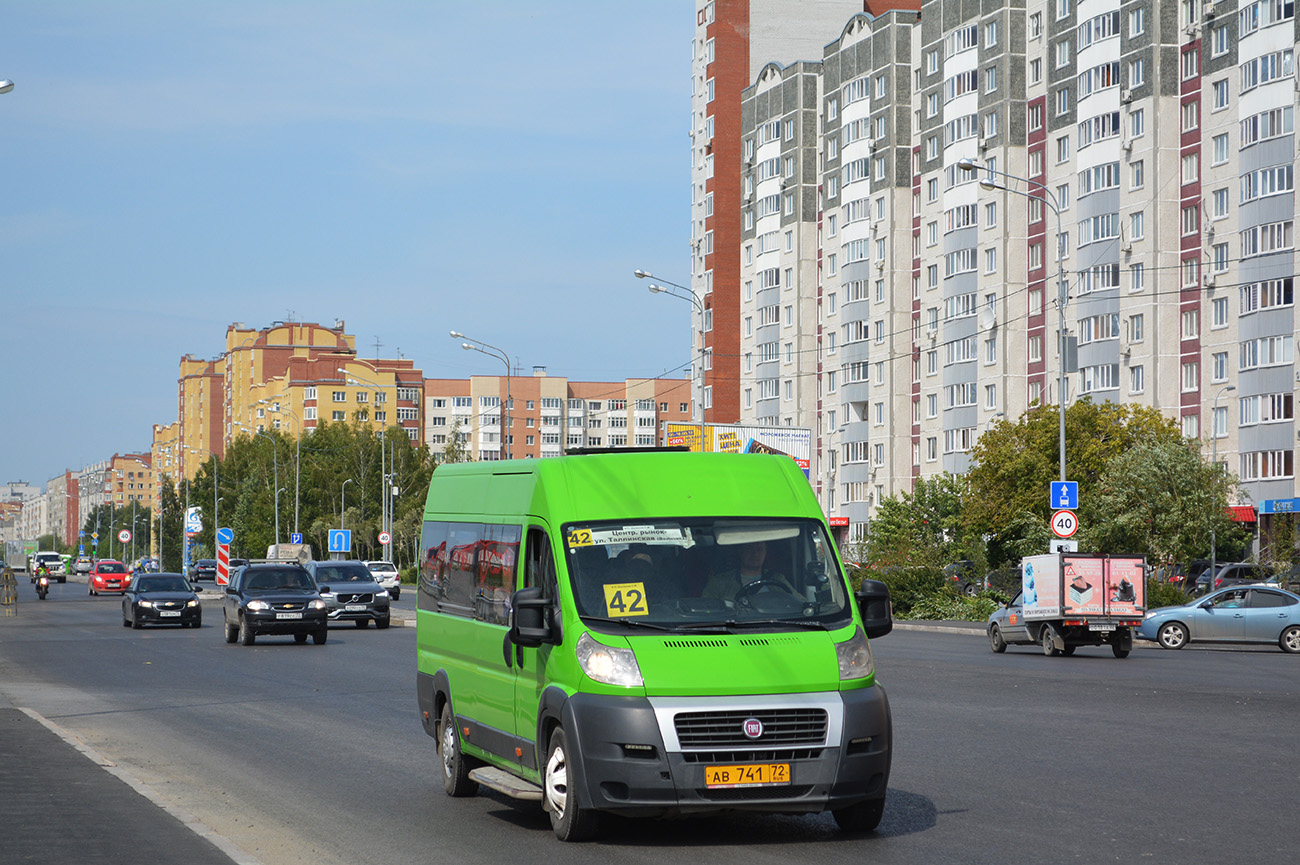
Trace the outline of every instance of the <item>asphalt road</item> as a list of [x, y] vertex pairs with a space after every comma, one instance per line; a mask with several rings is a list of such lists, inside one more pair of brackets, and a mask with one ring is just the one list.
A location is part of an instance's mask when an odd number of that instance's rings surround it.
[[[66, 730], [261, 863], [493, 863], [547, 849], [573, 863], [657, 862], [691, 856], [719, 862], [902, 863], [1082, 862], [1271, 863], [1289, 860], [1295, 851], [1291, 803], [1300, 778], [1296, 741], [1300, 703], [1300, 662], [1274, 648], [1138, 650], [1122, 661], [1105, 649], [1080, 649], [1073, 658], [1045, 658], [1037, 649], [1017, 648], [995, 656], [981, 637], [900, 629], [873, 644], [880, 679], [890, 694], [895, 722], [895, 760], [884, 821], [876, 835], [850, 839], [837, 833], [829, 816], [730, 815], [679, 821], [608, 820], [599, 842], [559, 848], [540, 809], [488, 793], [453, 801], [442, 794], [433, 747], [415, 715], [414, 628], [334, 628], [326, 646], [295, 645], [290, 638], [260, 638], [253, 648], [223, 643], [218, 604], [206, 603], [203, 629], [124, 630], [117, 597], [89, 598], [82, 583], [61, 585], [41, 604], [22, 581], [19, 616], [0, 619], [0, 706], [28, 707]], [[71, 827], [78, 815], [53, 815]]]

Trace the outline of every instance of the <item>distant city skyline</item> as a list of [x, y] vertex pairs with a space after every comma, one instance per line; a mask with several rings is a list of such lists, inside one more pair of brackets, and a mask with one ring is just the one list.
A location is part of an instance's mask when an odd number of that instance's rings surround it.
[[0, 396], [7, 422], [0, 433], [0, 480], [37, 484], [121, 452], [148, 451], [152, 426], [175, 421], [178, 368], [182, 356], [216, 357], [231, 322], [259, 329], [279, 320], [345, 322], [361, 356], [408, 357], [430, 377], [499, 374], [502, 364], [461, 350], [453, 329], [502, 347], [526, 375], [536, 366], [580, 381], [689, 374], [691, 306], [651, 295], [631, 273], [638, 267], [682, 283], [689, 278], [689, 164], [681, 145], [690, 111], [689, 58], [692, 16], [682, 4], [466, 4], [382, 3], [351, 7], [296, 3], [177, 6], [127, 2], [101, 5], [18, 2], [7, 8], [0, 44], [0, 77], [16, 83], [0, 100], [0, 142], [8, 169], [0, 180], [0, 257], [7, 360]]

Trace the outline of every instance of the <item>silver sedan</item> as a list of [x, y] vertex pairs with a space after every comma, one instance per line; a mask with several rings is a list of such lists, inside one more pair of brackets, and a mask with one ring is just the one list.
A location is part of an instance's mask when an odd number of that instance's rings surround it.
[[1135, 635], [1137, 639], [1152, 641], [1166, 649], [1180, 649], [1192, 641], [1235, 643], [1276, 643], [1285, 652], [1300, 653], [1300, 596], [1267, 584], [1225, 588], [1181, 606], [1165, 607], [1149, 611]]

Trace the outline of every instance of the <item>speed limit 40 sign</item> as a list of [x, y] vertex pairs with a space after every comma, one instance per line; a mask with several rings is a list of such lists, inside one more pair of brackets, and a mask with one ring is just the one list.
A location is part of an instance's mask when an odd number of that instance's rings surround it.
[[379, 532], [378, 540], [381, 545], [387, 545], [391, 543], [391, 537], [390, 533], [386, 531]]
[[1073, 537], [1079, 526], [1078, 518], [1072, 510], [1058, 510], [1053, 515], [1051, 521], [1051, 528], [1058, 537], [1065, 538]]

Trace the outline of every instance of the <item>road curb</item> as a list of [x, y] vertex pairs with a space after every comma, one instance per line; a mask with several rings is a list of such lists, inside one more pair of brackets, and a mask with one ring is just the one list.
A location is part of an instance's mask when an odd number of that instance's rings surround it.
[[20, 711], [39, 723], [105, 771], [117, 778], [152, 803], [176, 819], [194, 834], [208, 841], [238, 865], [265, 865], [260, 860], [252, 856], [226, 837], [218, 833], [187, 810], [162, 796], [129, 771], [114, 763], [80, 740], [77, 736], [30, 708], [16, 707]]

